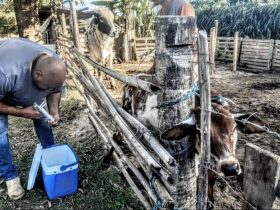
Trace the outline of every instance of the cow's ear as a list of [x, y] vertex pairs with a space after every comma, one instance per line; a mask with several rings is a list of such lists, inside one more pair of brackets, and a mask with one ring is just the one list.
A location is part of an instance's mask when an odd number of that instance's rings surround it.
[[179, 124], [174, 127], [169, 129], [163, 133], [161, 134], [161, 138], [167, 140], [179, 140], [189, 135], [191, 135], [196, 131], [196, 127], [197, 126], [186, 123], [181, 123], [183, 124]]
[[267, 124], [262, 120], [261, 119], [250, 114], [234, 114], [234, 118], [237, 124], [237, 128], [242, 132], [248, 134], [257, 133], [261, 133], [265, 132], [265, 129], [263, 128], [267, 127]]

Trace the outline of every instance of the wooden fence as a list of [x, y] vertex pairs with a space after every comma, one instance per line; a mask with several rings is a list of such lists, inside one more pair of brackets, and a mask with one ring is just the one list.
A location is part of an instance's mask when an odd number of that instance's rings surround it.
[[[234, 45], [234, 38], [232, 37], [218, 37], [217, 42], [216, 51], [216, 55], [215, 59], [218, 61], [226, 61], [231, 62], [233, 61]], [[240, 50], [240, 40], [238, 40], [238, 47]]]
[[273, 57], [272, 64], [272, 68], [275, 70], [280, 70], [280, 40], [276, 40], [275, 43]]
[[274, 47], [274, 40], [263, 40], [247, 39], [243, 39], [241, 43], [241, 50], [239, 56], [240, 57], [239, 62], [239, 66], [242, 67], [258, 70], [270, 70], [271, 68], [273, 51]]
[[[238, 60], [237, 64], [239, 68], [243, 68], [252, 70], [257, 71], [280, 70], [280, 40], [264, 40], [244, 38], [238, 38], [237, 50]], [[234, 46], [234, 37], [218, 37], [217, 40], [215, 60], [220, 62], [231, 63], [233, 62]], [[135, 41], [136, 57], [138, 58], [147, 52], [151, 52], [154, 47], [154, 38], [136, 38]]]
[[137, 61], [138, 60], [145, 55], [150, 56], [154, 54], [155, 43], [155, 39], [151, 37], [152, 38], [135, 38], [134, 42], [134, 46], [136, 57]]

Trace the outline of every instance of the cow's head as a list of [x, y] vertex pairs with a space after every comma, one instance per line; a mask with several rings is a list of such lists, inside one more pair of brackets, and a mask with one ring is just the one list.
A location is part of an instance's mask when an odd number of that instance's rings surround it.
[[117, 37], [118, 33], [117, 34], [116, 28], [114, 24], [114, 15], [111, 10], [106, 7], [100, 7], [95, 10], [94, 11], [91, 22], [91, 28], [97, 29], [101, 32], [111, 37]]
[[[226, 176], [236, 175], [241, 173], [241, 170], [239, 162], [237, 159], [235, 154], [237, 138], [237, 129], [245, 133], [260, 133], [265, 131], [258, 126], [267, 126], [263, 121], [256, 117], [248, 114], [238, 115], [235, 116], [229, 112], [229, 110], [220, 104], [212, 103], [211, 124], [210, 134], [211, 142], [211, 157], [212, 167], [219, 173]], [[199, 130], [198, 126], [200, 125], [200, 117], [201, 109], [196, 109], [198, 110], [193, 110], [193, 114], [192, 118], [179, 124], [172, 128], [164, 132], [161, 136], [162, 139], [171, 140], [179, 140], [189, 135], [193, 129]], [[250, 123], [256, 124], [256, 126]]]

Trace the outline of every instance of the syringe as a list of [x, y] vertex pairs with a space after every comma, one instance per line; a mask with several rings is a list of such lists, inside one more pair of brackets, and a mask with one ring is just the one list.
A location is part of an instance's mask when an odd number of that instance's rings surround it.
[[36, 102], [33, 104], [35, 109], [36, 110], [42, 114], [47, 120], [48, 121], [52, 122], [55, 121], [54, 117], [49, 114], [42, 106], [39, 106]]

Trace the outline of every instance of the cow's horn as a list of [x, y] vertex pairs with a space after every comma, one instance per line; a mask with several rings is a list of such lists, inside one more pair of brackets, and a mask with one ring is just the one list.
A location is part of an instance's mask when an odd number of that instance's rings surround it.
[[186, 118], [186, 120], [181, 122], [180, 124], [184, 124], [195, 125], [196, 124], [195, 115], [193, 114], [191, 114], [187, 120]]
[[230, 99], [225, 97], [224, 96], [224, 100], [230, 104], [231, 105], [236, 105], [236, 103]]

